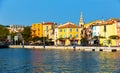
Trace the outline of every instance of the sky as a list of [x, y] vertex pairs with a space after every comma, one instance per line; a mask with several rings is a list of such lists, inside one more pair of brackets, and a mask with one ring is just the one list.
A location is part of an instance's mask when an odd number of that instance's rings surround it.
[[102, 19], [106, 20], [112, 18], [120, 18], [120, 0], [0, 0], [0, 24], [7, 25], [15, 24], [20, 25], [32, 25], [33, 23], [48, 22], [56, 22], [58, 24], [63, 24], [67, 22], [72, 22], [78, 25], [79, 23], [80, 18], [80, 14], [82, 11], [85, 23], [88, 23], [97, 20], [102, 20]]

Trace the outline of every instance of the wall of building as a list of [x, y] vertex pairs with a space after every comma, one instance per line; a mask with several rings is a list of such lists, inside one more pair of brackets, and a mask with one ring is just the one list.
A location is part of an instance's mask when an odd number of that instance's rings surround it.
[[92, 36], [99, 36], [100, 34], [100, 26], [93, 26], [92, 30], [93, 32]]
[[54, 39], [54, 29], [53, 26], [55, 25], [46, 25], [48, 24], [44, 25], [43, 23], [43, 35], [44, 37], [48, 37], [48, 39]]
[[37, 24], [32, 24], [31, 31], [32, 29], [32, 37], [38, 36], [39, 37], [43, 37], [43, 27], [42, 23], [35, 23]]
[[[110, 25], [102, 25], [102, 26], [100, 26], [100, 36], [106, 37], [105, 38], [100, 38], [100, 42], [101, 44], [106, 45], [108, 46], [109, 44], [108, 44], [108, 40], [110, 40], [110, 38], [109, 37], [113, 35], [117, 35], [117, 33], [116, 33], [116, 24], [110, 24]], [[116, 41], [115, 40], [111, 40], [111, 44], [112, 46], [116, 46]], [[107, 27], [105, 28], [105, 27]], [[105, 30], [106, 29], [106, 30]]]
[[[78, 44], [80, 44], [80, 32], [79, 31], [80, 31], [80, 28], [59, 28], [57, 31], [58, 32], [57, 37], [59, 39], [61, 38], [61, 40], [58, 40], [59, 42], [58, 42], [58, 45], [61, 45], [62, 44], [61, 41], [65, 42], [65, 45], [71, 45], [70, 40], [72, 41], [73, 39], [78, 40]], [[70, 31], [70, 29], [73, 31]], [[78, 29], [78, 31], [76, 31]], [[63, 40], [62, 40], [63, 39]]]

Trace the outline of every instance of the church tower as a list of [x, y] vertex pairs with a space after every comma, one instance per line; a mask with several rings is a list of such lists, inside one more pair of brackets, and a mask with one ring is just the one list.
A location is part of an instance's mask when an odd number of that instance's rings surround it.
[[80, 16], [80, 20], [79, 25], [80, 26], [82, 27], [85, 23], [84, 24], [84, 20], [82, 12], [81, 12]]

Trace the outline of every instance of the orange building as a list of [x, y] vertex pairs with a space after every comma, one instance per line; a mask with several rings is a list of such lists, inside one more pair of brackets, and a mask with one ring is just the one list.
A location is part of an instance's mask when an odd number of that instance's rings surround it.
[[31, 31], [32, 29], [32, 37], [38, 36], [39, 37], [47, 37], [49, 39], [54, 39], [54, 28], [56, 25], [56, 23], [52, 22], [44, 22], [42, 23], [38, 23], [32, 24]]
[[31, 31], [32, 29], [32, 37], [38, 36], [39, 37], [43, 37], [43, 24], [41, 23], [34, 23], [36, 24], [32, 24]]

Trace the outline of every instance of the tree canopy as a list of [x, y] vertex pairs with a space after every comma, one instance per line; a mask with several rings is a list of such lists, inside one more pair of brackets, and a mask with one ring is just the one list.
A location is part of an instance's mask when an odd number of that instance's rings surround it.
[[108, 37], [111, 39], [119, 39], [120, 37], [117, 35], [112, 35]]
[[9, 30], [4, 26], [0, 24], [0, 40], [3, 39], [1, 40], [7, 39], [7, 35], [9, 35]]
[[25, 29], [22, 31], [22, 36], [26, 42], [30, 41], [31, 39], [31, 28], [32, 27], [28, 26], [23, 28]]

